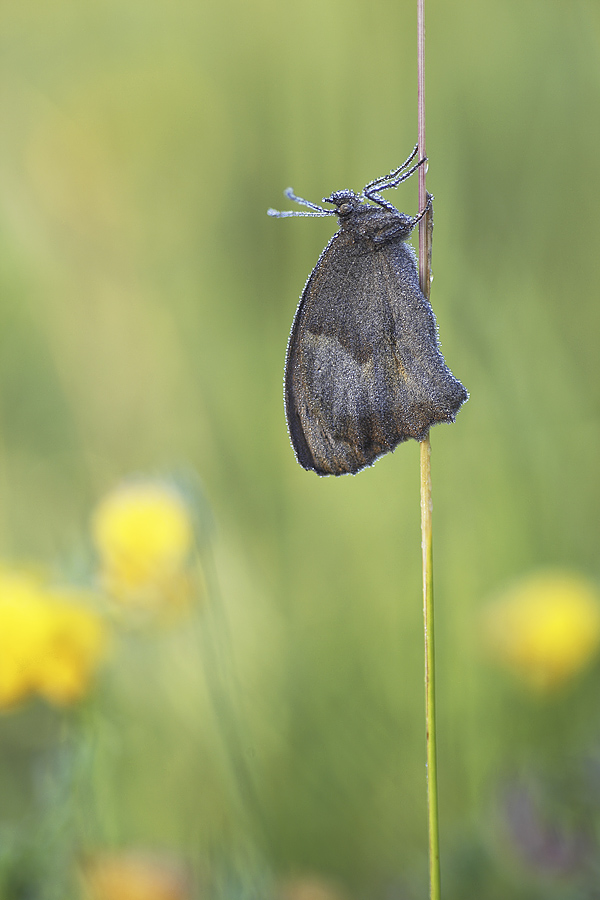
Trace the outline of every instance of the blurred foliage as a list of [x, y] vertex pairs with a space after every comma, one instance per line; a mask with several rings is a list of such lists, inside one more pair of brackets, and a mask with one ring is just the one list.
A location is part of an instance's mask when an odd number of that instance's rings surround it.
[[[403, 161], [416, 139], [416, 4], [310, 0], [300, 3], [166, 0], [4, 0], [0, 33], [0, 548], [4, 559], [38, 562], [77, 584], [89, 578], [90, 516], [97, 502], [130, 473], [198, 472], [204, 601], [170, 628], [124, 629], [92, 706], [73, 717], [34, 703], [0, 719], [0, 897], [67, 897], [60, 846], [86, 851], [142, 847], [173, 853], [189, 865], [197, 896], [264, 900], [281, 879], [321, 878], [350, 898], [409, 900], [426, 895], [418, 446], [405, 445], [356, 478], [319, 479], [296, 465], [286, 436], [281, 395], [283, 357], [296, 299], [332, 229], [331, 220], [268, 220], [287, 184], [316, 202], [336, 188], [359, 188]], [[486, 900], [576, 900], [593, 896], [598, 874], [584, 852], [557, 873], [543, 853], [520, 852], [522, 823], [580, 834], [577, 813], [585, 796], [586, 842], [600, 829], [598, 666], [538, 699], [488, 665], [479, 630], [481, 605], [515, 576], [555, 565], [597, 580], [600, 491], [599, 265], [600, 9], [593, 0], [460, 0], [451, 4], [430, 0], [427, 4], [428, 187], [435, 196], [433, 303], [448, 364], [472, 393], [456, 424], [432, 432], [439, 689], [442, 858], [446, 900], [471, 896]], [[406, 212], [416, 211], [416, 183], [389, 197]]]

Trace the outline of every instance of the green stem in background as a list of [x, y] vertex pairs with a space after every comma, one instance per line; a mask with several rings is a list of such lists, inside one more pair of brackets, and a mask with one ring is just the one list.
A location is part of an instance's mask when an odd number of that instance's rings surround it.
[[[427, 782], [430, 900], [441, 900], [439, 848], [437, 762], [435, 701], [435, 680], [432, 527], [431, 448], [428, 435], [420, 444], [422, 561], [423, 569], [424, 638], [425, 648], [425, 703]], [[417, 0], [418, 40], [418, 133], [419, 159], [426, 157], [425, 100], [425, 53], [424, 0]], [[429, 300], [431, 280], [431, 253], [433, 222], [431, 207], [419, 222], [419, 278], [422, 292]], [[426, 163], [419, 168], [419, 211], [424, 210], [428, 199], [426, 188]]]

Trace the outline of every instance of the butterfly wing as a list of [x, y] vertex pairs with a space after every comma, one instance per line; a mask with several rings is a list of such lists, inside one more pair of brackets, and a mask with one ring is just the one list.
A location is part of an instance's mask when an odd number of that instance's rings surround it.
[[286, 418], [292, 444], [300, 464], [322, 475], [355, 473], [409, 438], [423, 439], [434, 422], [451, 421], [468, 394], [447, 368], [438, 347], [435, 320], [431, 308], [419, 289], [414, 252], [402, 240], [390, 240], [375, 248], [371, 242], [358, 241], [350, 234], [339, 231], [322, 254], [307, 283], [294, 319], [287, 352], [285, 379]]

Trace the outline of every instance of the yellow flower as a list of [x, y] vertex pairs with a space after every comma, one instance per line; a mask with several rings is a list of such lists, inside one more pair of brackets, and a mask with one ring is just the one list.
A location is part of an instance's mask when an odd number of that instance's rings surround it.
[[46, 617], [37, 579], [25, 573], [15, 572], [2, 568], [0, 572], [0, 708], [7, 708], [23, 700], [33, 692], [35, 685], [34, 668], [44, 640]]
[[35, 686], [39, 694], [57, 705], [68, 704], [78, 700], [87, 692], [92, 676], [105, 653], [107, 638], [105, 626], [99, 616], [75, 597], [63, 592], [52, 591], [47, 593], [45, 635], [37, 661], [35, 677]]
[[143, 854], [124, 853], [103, 855], [88, 863], [83, 870], [83, 876], [86, 900], [144, 900], [188, 900], [191, 896], [185, 875], [180, 866], [173, 862]]
[[95, 511], [92, 523], [92, 534], [100, 560], [102, 581], [110, 594], [120, 601], [147, 608], [181, 600], [189, 590], [188, 565], [194, 542], [193, 526], [190, 511], [179, 493], [167, 484], [151, 481], [130, 482], [116, 488], [103, 499]]
[[568, 680], [589, 663], [597, 652], [600, 641], [600, 609], [598, 592], [588, 581], [576, 575], [558, 571], [548, 571], [532, 575], [521, 580], [490, 605], [485, 614], [484, 623], [488, 646], [497, 659], [516, 674], [530, 687], [539, 691], [550, 690]]
[[49, 590], [42, 580], [28, 573], [1, 568], [0, 573], [0, 709], [8, 708], [37, 693], [56, 705], [67, 704], [81, 698], [88, 689], [90, 680], [104, 652], [106, 637], [104, 624], [98, 615], [84, 603], [82, 595], [63, 591]]

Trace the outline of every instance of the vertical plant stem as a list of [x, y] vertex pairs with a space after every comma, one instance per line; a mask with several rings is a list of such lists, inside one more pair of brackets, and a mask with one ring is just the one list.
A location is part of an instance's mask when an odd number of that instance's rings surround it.
[[[435, 691], [435, 653], [434, 628], [432, 528], [431, 447], [428, 435], [420, 444], [421, 520], [422, 548], [425, 663], [425, 702], [427, 781], [429, 864], [430, 900], [440, 900], [441, 896], [439, 849], [437, 765]], [[425, 51], [424, 0], [417, 0], [418, 36], [418, 131], [419, 159], [426, 157], [425, 98]], [[433, 215], [430, 208], [419, 222], [419, 275], [421, 291], [429, 299], [431, 280], [431, 247], [433, 224]], [[424, 210], [428, 199], [426, 187], [426, 163], [419, 168], [419, 211]]]
[[430, 900], [440, 900], [441, 895], [439, 849], [437, 760], [436, 729], [435, 680], [435, 652], [434, 629], [432, 532], [432, 503], [430, 458], [431, 450], [429, 436], [420, 443], [421, 483], [421, 521], [422, 543], [424, 629], [425, 651], [425, 702], [427, 783], [429, 860]]

